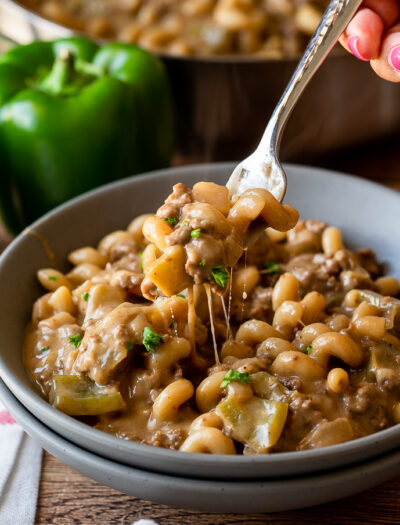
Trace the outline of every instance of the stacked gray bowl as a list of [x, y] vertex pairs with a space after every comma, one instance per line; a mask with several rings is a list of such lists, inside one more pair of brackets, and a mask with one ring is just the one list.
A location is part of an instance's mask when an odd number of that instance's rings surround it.
[[[200, 180], [211, 180], [224, 185], [233, 166], [229, 164], [212, 164], [161, 171], [150, 175], [138, 176], [106, 186], [69, 202], [41, 219], [17, 238], [0, 258], [0, 395], [20, 424], [50, 452], [83, 473], [103, 483], [136, 496], [172, 505], [219, 512], [254, 512], [283, 510], [322, 503], [371, 487], [399, 473], [400, 455], [396, 450], [400, 437], [400, 425], [395, 426], [370, 436], [342, 444], [317, 450], [256, 456], [225, 456], [182, 453], [126, 441], [92, 428], [52, 408], [39, 394], [30, 382], [22, 361], [22, 343], [32, 304], [41, 292], [35, 276], [37, 269], [50, 266], [44, 238], [54, 253], [56, 268], [67, 269], [66, 255], [77, 247], [96, 244], [106, 233], [126, 227], [135, 215], [155, 210], [169, 193], [172, 185], [180, 180], [189, 185]], [[304, 218], [318, 218], [342, 228], [346, 245], [354, 248], [371, 247], [386, 264], [390, 274], [400, 278], [400, 230], [397, 217], [400, 206], [400, 194], [372, 183], [349, 176], [305, 167], [287, 166], [288, 190], [286, 200], [296, 207]]]

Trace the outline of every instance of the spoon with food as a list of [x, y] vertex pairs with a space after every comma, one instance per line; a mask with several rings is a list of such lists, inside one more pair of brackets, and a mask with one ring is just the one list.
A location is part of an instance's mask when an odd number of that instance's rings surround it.
[[327, 8], [319, 25], [272, 115], [270, 119], [260, 142], [255, 151], [248, 157], [237, 165], [227, 183], [231, 198], [242, 195], [245, 191], [255, 189], [263, 189], [269, 191], [278, 201], [282, 201], [285, 194], [287, 182], [285, 173], [279, 161], [278, 155], [281, 138], [285, 125], [295, 105], [311, 79], [323, 62], [341, 35], [361, 4], [363, 0], [332, 0]]

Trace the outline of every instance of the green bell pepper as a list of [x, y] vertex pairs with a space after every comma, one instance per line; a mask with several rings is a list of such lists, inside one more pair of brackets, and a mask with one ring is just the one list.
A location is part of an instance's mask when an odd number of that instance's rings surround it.
[[297, 396], [299, 395], [297, 391], [292, 391], [288, 389], [274, 376], [266, 372], [261, 371], [251, 375], [251, 385], [254, 393], [258, 397], [272, 401], [278, 401], [288, 403]]
[[3, 218], [11, 230], [17, 231], [47, 211], [72, 197], [99, 185], [133, 174], [163, 167], [169, 164], [173, 143], [173, 125], [171, 96], [165, 70], [158, 58], [130, 44], [111, 43], [101, 47], [86, 38], [75, 37], [49, 42], [37, 42], [12, 49], [0, 56], [0, 207]]
[[84, 376], [74, 375], [58, 375], [54, 377], [52, 386], [49, 396], [49, 400], [52, 405], [59, 410], [67, 414], [78, 416], [98, 415], [112, 412], [120, 410], [125, 407], [125, 403], [119, 391], [104, 387], [98, 385], [88, 378]]
[[394, 370], [398, 367], [397, 356], [398, 355], [397, 350], [390, 345], [390, 344], [383, 341], [375, 341], [370, 350], [369, 359], [368, 364], [366, 370], [366, 377], [368, 381], [375, 381], [378, 370], [383, 369], [390, 369]]
[[257, 453], [267, 453], [271, 447], [277, 443], [283, 430], [286, 420], [288, 412], [288, 404], [280, 401], [272, 401], [255, 397], [246, 401], [240, 401], [232, 396], [228, 396], [221, 401], [217, 406], [215, 410], [222, 420], [224, 424], [225, 429], [235, 440], [248, 445], [251, 449]]

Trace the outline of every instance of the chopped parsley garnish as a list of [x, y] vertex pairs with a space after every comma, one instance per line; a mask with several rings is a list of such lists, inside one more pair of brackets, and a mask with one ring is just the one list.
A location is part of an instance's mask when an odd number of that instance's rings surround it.
[[79, 333], [69, 337], [69, 341], [73, 346], [75, 349], [79, 347], [81, 345], [82, 339], [82, 335]]
[[201, 234], [201, 228], [196, 228], [191, 231], [191, 237], [194, 238], [199, 238]]
[[162, 343], [164, 343], [164, 339], [158, 334], [150, 327], [146, 326], [143, 332], [143, 344], [145, 347], [147, 351], [151, 352], [155, 350], [157, 345], [161, 342]]
[[167, 222], [171, 227], [174, 227], [179, 221], [179, 217], [164, 217], [163, 220]]
[[56, 281], [60, 278], [59, 277], [58, 275], [49, 275], [48, 278], [48, 280], [52, 281]]
[[181, 294], [177, 294], [177, 298], [178, 297], [185, 299], [186, 299], [185, 295]]
[[200, 261], [199, 264], [200, 267], [204, 267], [206, 265], [206, 261], [204, 259]]
[[89, 294], [88, 292], [85, 292], [81, 293], [81, 296], [84, 301], [87, 302], [89, 298]]
[[48, 346], [46, 347], [41, 348], [41, 353], [44, 353], [50, 350], [50, 349]]
[[133, 349], [135, 345], [133, 342], [128, 342], [126, 345], [126, 350], [130, 351], [133, 350]]
[[224, 388], [233, 381], [239, 381], [245, 384], [249, 384], [250, 382], [249, 373], [247, 372], [242, 373], [236, 370], [232, 369], [230, 369], [224, 377], [223, 380], [220, 385], [220, 388]]
[[140, 252], [139, 254], [141, 261], [139, 264], [139, 268], [142, 269], [143, 269], [143, 252]]
[[190, 223], [189, 222], [188, 220], [184, 220], [183, 223], [184, 226], [186, 226]]
[[223, 288], [225, 287], [229, 279], [229, 276], [227, 271], [224, 266], [216, 266], [211, 269], [211, 274], [215, 281], [217, 285]]
[[276, 274], [281, 272], [281, 268], [279, 264], [276, 262], [271, 260], [271, 261], [266, 262], [263, 266], [265, 274], [270, 275]]
[[310, 344], [306, 347], [305, 351], [308, 355], [311, 351], [312, 349], [313, 348], [311, 344]]

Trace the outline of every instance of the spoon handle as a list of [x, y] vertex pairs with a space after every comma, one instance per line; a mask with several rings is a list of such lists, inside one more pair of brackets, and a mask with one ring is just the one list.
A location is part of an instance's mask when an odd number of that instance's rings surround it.
[[361, 4], [363, 0], [332, 0], [327, 8], [319, 25], [308, 45], [303, 56], [285, 90], [272, 115], [257, 149], [268, 155], [274, 156], [279, 147], [283, 129], [294, 106], [312, 77], [321, 65], [343, 32]]

